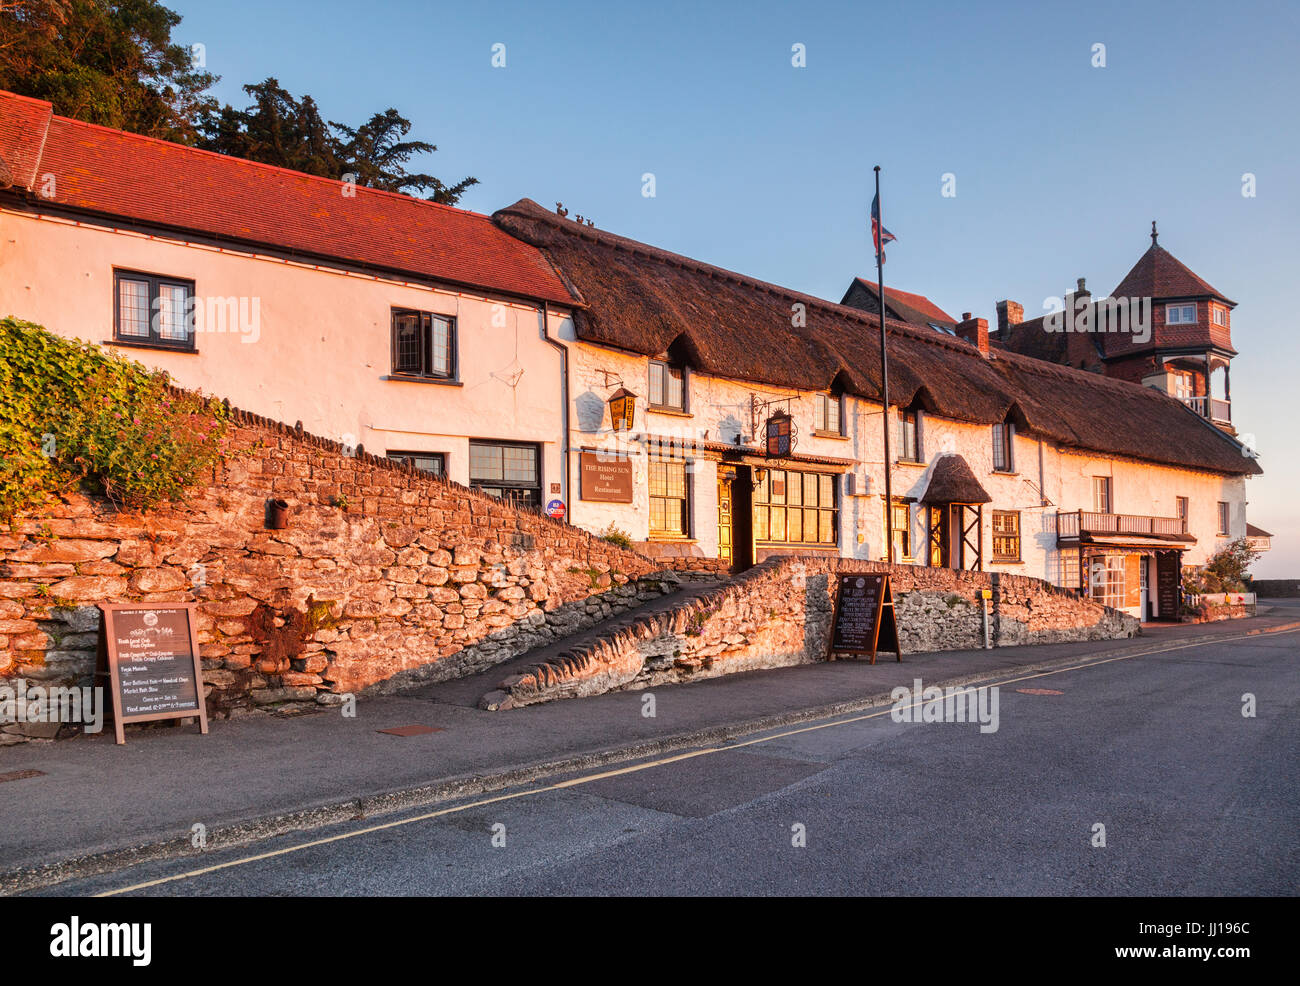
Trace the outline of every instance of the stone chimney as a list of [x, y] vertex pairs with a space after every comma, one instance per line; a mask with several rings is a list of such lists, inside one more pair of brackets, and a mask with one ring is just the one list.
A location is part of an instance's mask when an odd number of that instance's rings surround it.
[[975, 345], [979, 350], [982, 356], [987, 357], [989, 352], [989, 336], [987, 320], [982, 318], [972, 318], [972, 313], [966, 312], [962, 314], [962, 320], [954, 327], [954, 331], [957, 336]]
[[1005, 335], [1010, 326], [1021, 324], [1023, 320], [1024, 310], [1022, 305], [1015, 301], [1003, 300], [996, 302], [998, 334]]

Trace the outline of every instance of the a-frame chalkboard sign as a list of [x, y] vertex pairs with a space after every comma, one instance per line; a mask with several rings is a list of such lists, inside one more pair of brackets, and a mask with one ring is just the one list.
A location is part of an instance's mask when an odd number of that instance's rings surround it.
[[196, 603], [137, 603], [115, 604], [101, 603], [102, 618], [98, 646], [98, 678], [108, 681], [116, 743], [125, 744], [124, 725], [128, 723], [171, 719], [198, 718], [202, 734], [208, 733], [199, 647], [196, 637]]
[[895, 611], [888, 574], [838, 574], [832, 610], [831, 636], [828, 656], [831, 660], [839, 656], [869, 656], [871, 665], [875, 663], [878, 650], [894, 652], [901, 663], [901, 656]]

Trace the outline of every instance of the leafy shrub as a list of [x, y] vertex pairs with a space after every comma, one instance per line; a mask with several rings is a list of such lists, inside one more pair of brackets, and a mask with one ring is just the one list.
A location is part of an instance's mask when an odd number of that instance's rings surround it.
[[0, 519], [10, 520], [17, 511], [38, 505], [51, 494], [76, 485], [106, 496], [121, 508], [146, 509], [162, 502], [183, 500], [186, 489], [221, 460], [226, 425], [223, 408], [195, 394], [173, 390], [165, 373], [150, 370], [136, 362], [105, 353], [96, 346], [55, 336], [39, 326], [9, 318], [0, 321]]
[[625, 549], [631, 549], [633, 543], [630, 535], [626, 532], [618, 528], [612, 523], [598, 535], [602, 540]]
[[1238, 538], [1221, 548], [1196, 572], [1185, 577], [1183, 585], [1185, 591], [1195, 594], [1247, 591], [1248, 567], [1260, 556], [1260, 552], [1252, 548], [1247, 538]]

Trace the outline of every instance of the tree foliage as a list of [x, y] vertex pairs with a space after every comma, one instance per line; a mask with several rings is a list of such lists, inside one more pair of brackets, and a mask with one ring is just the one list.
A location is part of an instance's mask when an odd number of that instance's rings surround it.
[[9, 520], [17, 511], [37, 506], [48, 496], [79, 486], [131, 509], [145, 509], [163, 502], [183, 500], [188, 489], [222, 460], [226, 426], [224, 408], [195, 394], [172, 389], [165, 374], [105, 353], [96, 346], [59, 337], [34, 324], [7, 318], [0, 321], [0, 449], [0, 520]]
[[51, 102], [56, 114], [333, 179], [352, 175], [358, 185], [425, 197], [436, 202], [453, 205], [478, 179], [468, 177], [450, 186], [431, 174], [406, 170], [412, 157], [437, 151], [434, 143], [408, 139], [412, 123], [393, 107], [374, 115], [357, 127], [325, 120], [311, 95], [296, 98], [273, 77], [243, 88], [253, 102], [243, 109], [221, 104], [207, 92], [219, 78], [195, 66], [191, 50], [171, 38], [182, 17], [156, 0], [0, 0], [0, 88]]
[[408, 194], [431, 192], [425, 197], [444, 204], [455, 204], [467, 189], [478, 182], [472, 176], [450, 186], [431, 174], [406, 171], [406, 164], [414, 155], [437, 151], [436, 145], [423, 141], [406, 139], [412, 124], [394, 108], [375, 114], [359, 128], [323, 119], [312, 96], [296, 99], [273, 76], [258, 84], [243, 87], [253, 102], [242, 111], [226, 106], [208, 116], [201, 145], [206, 149], [335, 179], [351, 176], [361, 186]]
[[84, 121], [183, 143], [195, 143], [198, 121], [217, 106], [207, 91], [218, 77], [195, 67], [191, 50], [172, 40], [171, 33], [182, 17], [154, 0], [0, 0], [0, 88], [51, 102], [55, 113]]
[[1260, 552], [1252, 547], [1248, 539], [1243, 537], [1233, 540], [1216, 551], [1201, 569], [1191, 576], [1184, 586], [1187, 591], [1194, 593], [1247, 592], [1248, 570], [1250, 565], [1260, 556]]

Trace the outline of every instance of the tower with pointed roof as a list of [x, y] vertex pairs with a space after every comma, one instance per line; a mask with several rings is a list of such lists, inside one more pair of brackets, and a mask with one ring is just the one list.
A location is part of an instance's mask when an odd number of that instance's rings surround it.
[[1136, 313], [1149, 305], [1149, 318], [1126, 320], [1121, 331], [1098, 310], [1100, 300], [1087, 297], [1081, 285], [1079, 294], [1067, 296], [1067, 302], [1077, 297], [1089, 311], [1088, 332], [1050, 332], [1045, 318], [1026, 322], [1005, 318], [999, 306], [999, 330], [994, 339], [1005, 348], [1160, 389], [1183, 401], [1194, 411], [1226, 431], [1234, 432], [1231, 421], [1230, 363], [1236, 353], [1231, 340], [1231, 313], [1236, 304], [1191, 270], [1159, 244], [1156, 221], [1151, 222], [1151, 245], [1110, 295], [1111, 312], [1121, 305]]

